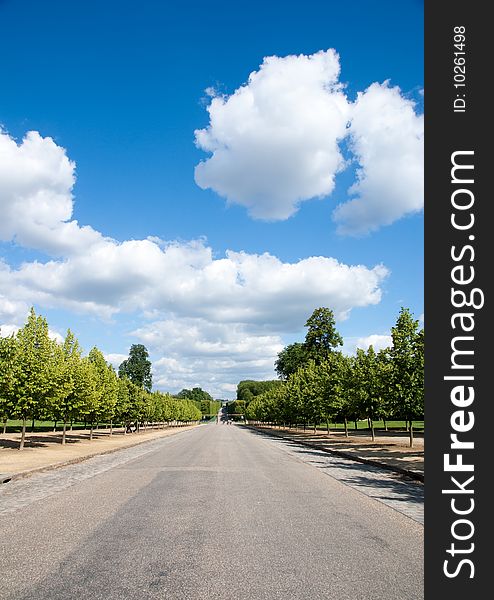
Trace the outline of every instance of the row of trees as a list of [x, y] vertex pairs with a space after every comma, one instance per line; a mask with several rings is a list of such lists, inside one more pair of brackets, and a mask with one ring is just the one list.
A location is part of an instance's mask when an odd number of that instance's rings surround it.
[[[95, 346], [85, 357], [77, 340], [69, 329], [62, 344], [50, 339], [47, 320], [31, 309], [27, 322], [15, 335], [0, 338], [0, 414], [3, 418], [5, 431], [7, 419], [18, 418], [22, 420], [20, 449], [24, 448], [27, 419], [43, 419], [63, 422], [62, 444], [65, 444], [67, 426], [75, 421], [84, 421], [90, 424], [90, 438], [93, 438], [93, 426], [99, 422], [109, 422], [111, 434], [114, 422], [126, 423], [126, 431], [130, 423], [153, 423], [198, 421], [201, 417], [201, 411], [192, 400], [174, 398], [169, 394], [151, 391], [150, 366], [133, 372], [132, 368], [144, 362], [134, 360], [143, 351], [140, 345], [133, 346], [128, 359], [119, 368], [120, 377]], [[146, 350], [144, 361], [148, 360]]]
[[358, 349], [355, 356], [348, 356], [336, 349], [343, 342], [336, 330], [332, 311], [326, 308], [318, 308], [306, 323], [308, 330], [304, 343], [297, 343], [287, 347], [279, 354], [276, 368], [280, 376], [280, 381], [264, 382], [268, 389], [245, 402], [245, 389], [253, 389], [249, 382], [242, 382], [232, 411], [240, 411], [245, 403], [245, 416], [250, 420], [280, 424], [309, 423], [316, 425], [323, 422], [344, 422], [346, 435], [348, 420], [367, 418], [374, 439], [373, 420], [399, 418], [409, 421], [410, 445], [414, 445], [412, 419], [423, 418], [424, 410], [424, 333], [408, 309], [402, 308], [395, 325], [392, 329], [392, 346], [378, 352], [371, 346], [366, 351]]
[[176, 396], [176, 398], [190, 400], [199, 408], [204, 418], [205, 417], [209, 417], [216, 416], [222, 404], [221, 400], [214, 400], [211, 395], [200, 387], [195, 387], [191, 389], [182, 389]]

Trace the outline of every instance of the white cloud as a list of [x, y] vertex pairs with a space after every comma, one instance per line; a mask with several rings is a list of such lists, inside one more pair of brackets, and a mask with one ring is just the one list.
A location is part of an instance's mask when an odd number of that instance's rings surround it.
[[[35, 305], [37, 311], [61, 308], [83, 314], [94, 314], [106, 320], [118, 313], [150, 321], [149, 325], [133, 326], [135, 337], [152, 348], [156, 384], [174, 390], [195, 385], [209, 386], [217, 395], [230, 395], [239, 379], [273, 377], [274, 359], [283, 346], [282, 335], [298, 331], [316, 306], [330, 306], [339, 320], [347, 318], [353, 308], [379, 303], [388, 270], [383, 266], [346, 265], [330, 257], [316, 256], [290, 263], [268, 253], [252, 254], [227, 250], [223, 256], [215, 256], [204, 239], [186, 243], [168, 242], [155, 238], [118, 242], [72, 220], [73, 202], [71, 193], [75, 166], [52, 140], [31, 131], [20, 145], [4, 133], [0, 133], [1, 151], [9, 166], [0, 171], [0, 209], [6, 218], [2, 221], [1, 238], [52, 254], [51, 260], [27, 262], [15, 267], [0, 259], [0, 321], [3, 335], [23, 325], [29, 307]], [[120, 348], [108, 348], [107, 359], [117, 367], [125, 357]], [[323, 60], [337, 61], [329, 55]], [[50, 332], [58, 340], [61, 334]]]
[[403, 96], [398, 87], [391, 87], [388, 82], [374, 83], [364, 92], [359, 92], [355, 102], [350, 102], [338, 81], [340, 69], [339, 57], [333, 49], [308, 55], [265, 58], [258, 71], [251, 73], [247, 82], [232, 94], [213, 97], [208, 107], [210, 121], [208, 127], [196, 131], [196, 146], [212, 155], [198, 164], [195, 171], [196, 182], [202, 189], [211, 188], [229, 202], [245, 206], [252, 217], [270, 220], [285, 220], [296, 212], [301, 202], [317, 197], [329, 196], [333, 191], [335, 175], [350, 164], [343, 159], [339, 144], [346, 138], [357, 166], [357, 179], [349, 189], [349, 200], [337, 206], [332, 215], [341, 235], [361, 235], [390, 224], [403, 216], [420, 211], [423, 206], [423, 115], [416, 114], [414, 103]]
[[350, 200], [338, 206], [333, 213], [333, 218], [338, 225], [338, 232], [342, 234], [361, 235], [377, 229], [383, 225], [388, 225], [405, 215], [422, 211], [424, 200], [424, 180], [423, 147], [424, 124], [423, 115], [415, 114], [413, 102], [404, 98], [397, 87], [390, 87], [386, 81], [383, 85], [373, 83], [364, 93], [360, 93], [352, 108], [352, 118], [350, 131], [350, 146], [360, 166], [357, 171], [357, 180], [349, 189]]
[[258, 379], [275, 378], [274, 362], [278, 353], [282, 350], [283, 344], [280, 336], [252, 331], [250, 327], [238, 324], [215, 323], [199, 318], [174, 318], [148, 324], [133, 332], [134, 336], [149, 349], [151, 354], [163, 357], [153, 363], [153, 381], [172, 393], [184, 388], [200, 386], [216, 397], [226, 394], [230, 397], [238, 382], [248, 376]]
[[347, 356], [355, 355], [358, 348], [365, 350], [367, 350], [371, 344], [376, 352], [392, 345], [392, 337], [388, 334], [371, 334], [363, 337], [351, 336], [344, 337], [344, 342], [342, 348], [342, 352]]
[[286, 263], [267, 253], [261, 255], [227, 251], [225, 258], [213, 258], [212, 250], [199, 240], [185, 244], [173, 243], [162, 249], [149, 240], [121, 242], [107, 242], [88, 248], [85, 253], [60, 261], [26, 263], [15, 270], [0, 262], [0, 289], [9, 290], [21, 300], [29, 300], [48, 307], [61, 307], [82, 312], [90, 312], [106, 318], [117, 312], [144, 311], [172, 312], [177, 316], [203, 317], [215, 322], [246, 323], [258, 326], [269, 326], [274, 330], [295, 330], [315, 306], [330, 306], [338, 319], [346, 319], [353, 308], [379, 303], [381, 296], [381, 286], [389, 271], [381, 264], [371, 268], [360, 265], [347, 265], [327, 257], [312, 257], [293, 263]]
[[392, 346], [392, 339], [391, 335], [372, 334], [368, 336], [358, 338], [358, 339], [355, 345], [356, 348], [360, 348], [366, 350], [372, 345], [375, 351], [377, 352], [382, 349]]
[[258, 71], [251, 73], [247, 83], [236, 90], [231, 96], [214, 96], [208, 108], [210, 122], [208, 128], [195, 131], [197, 147], [213, 155], [195, 167], [195, 180], [202, 189], [211, 188], [230, 202], [246, 206], [251, 217], [270, 220], [285, 219], [297, 211], [299, 203], [312, 198], [325, 196], [333, 190], [335, 174], [345, 165], [337, 142], [344, 137], [349, 107], [338, 80], [340, 69], [338, 53], [331, 49], [310, 55], [288, 56], [283, 58], [272, 56], [265, 58]]
[[106, 361], [112, 365], [117, 372], [119, 367], [122, 362], [128, 358], [128, 354], [116, 353], [104, 353], [104, 357]]
[[50, 137], [43, 138], [38, 132], [32, 131], [28, 132], [20, 145], [6, 133], [0, 130], [0, 212], [2, 216], [0, 223], [0, 240], [7, 241], [13, 240], [23, 246], [39, 250], [57, 256], [79, 251], [88, 245], [100, 241], [102, 236], [90, 227], [80, 227], [76, 221], [71, 220], [73, 206], [72, 189], [75, 182], [75, 165], [68, 158], [64, 149], [56, 144]]

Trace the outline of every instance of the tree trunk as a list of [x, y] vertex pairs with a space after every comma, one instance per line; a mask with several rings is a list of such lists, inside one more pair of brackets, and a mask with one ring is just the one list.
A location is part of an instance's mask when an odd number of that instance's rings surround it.
[[53, 432], [56, 432], [57, 422], [55, 419], [54, 424]]
[[90, 431], [90, 435], [89, 439], [92, 440], [93, 438], [93, 424], [91, 421]]
[[31, 432], [34, 432], [35, 424], [35, 418], [33, 418], [32, 421], [31, 428]]
[[371, 431], [371, 436], [373, 443], [375, 440], [375, 432], [373, 423], [373, 419], [372, 418], [368, 418], [369, 423]]
[[73, 419], [71, 419], [70, 422], [70, 431], [73, 431]]
[[384, 428], [386, 432], [388, 431], [387, 422], [385, 418], [383, 418], [383, 420]]
[[327, 434], [328, 436], [330, 432], [329, 431], [329, 420], [326, 420], [326, 426]]
[[62, 445], [65, 445], [66, 441], [66, 436], [67, 420], [65, 416], [63, 425], [62, 442], [61, 440]]
[[358, 423], [356, 419], [354, 422], [355, 425], [355, 429], [357, 432], [358, 428]]
[[412, 421], [410, 421], [409, 434], [409, 447], [412, 448], [413, 446], [413, 426]]
[[110, 422], [110, 434], [108, 435], [112, 436], [113, 430], [113, 424], [111, 419]]
[[314, 427], [313, 432], [315, 434], [317, 430], [317, 426], [315, 421], [314, 423]]
[[344, 417], [344, 425], [345, 433], [345, 437], [348, 438], [348, 421], [346, 417]]
[[22, 423], [22, 427], [21, 438], [20, 443], [19, 450], [22, 450], [24, 447], [25, 443], [26, 423], [26, 418], [27, 417], [23, 416]]
[[8, 421], [7, 417], [4, 417], [3, 426], [3, 434], [6, 434], [7, 424], [7, 419]]

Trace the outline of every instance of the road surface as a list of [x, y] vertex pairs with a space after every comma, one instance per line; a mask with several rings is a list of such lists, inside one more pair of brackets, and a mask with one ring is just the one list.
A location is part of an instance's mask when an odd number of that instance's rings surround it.
[[2, 541], [0, 559], [0, 598], [8, 600], [90, 600], [130, 600], [134, 599], [193, 600], [418, 600], [423, 598], [423, 487], [418, 483], [405, 481], [384, 471], [237, 427], [220, 423], [207, 425], [70, 466], [3, 484], [0, 488], [0, 533]]

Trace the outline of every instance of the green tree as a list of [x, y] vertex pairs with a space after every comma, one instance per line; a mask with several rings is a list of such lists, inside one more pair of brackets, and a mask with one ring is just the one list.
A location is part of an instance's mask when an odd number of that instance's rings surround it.
[[54, 395], [52, 413], [55, 419], [61, 418], [63, 421], [62, 444], [66, 444], [66, 438], [67, 422], [77, 417], [83, 404], [80, 398], [75, 392], [75, 384], [78, 366], [81, 359], [81, 350], [78, 342], [69, 328], [63, 343], [55, 346], [55, 363], [54, 380], [56, 387], [56, 392]]
[[329, 433], [329, 422], [335, 420], [341, 415], [345, 400], [344, 392], [346, 361], [346, 357], [339, 351], [330, 354], [328, 358], [319, 365], [318, 370], [321, 379], [322, 393], [321, 417], [326, 421], [328, 435]]
[[286, 380], [291, 375], [296, 372], [298, 368], [303, 367], [308, 362], [308, 355], [305, 343], [296, 342], [287, 346], [278, 354], [278, 358], [275, 363], [275, 369], [281, 379]]
[[152, 375], [151, 370], [152, 364], [149, 359], [149, 355], [145, 346], [141, 344], [133, 344], [130, 349], [128, 358], [121, 363], [118, 370], [119, 377], [126, 377], [133, 383], [149, 392], [151, 391], [152, 385]]
[[375, 440], [374, 420], [382, 415], [384, 408], [384, 395], [385, 391], [383, 383], [385, 364], [382, 360], [382, 355], [377, 355], [372, 345], [370, 345], [366, 353], [363, 349], [358, 349], [354, 365], [354, 394], [359, 407], [359, 412], [367, 417], [372, 439]]
[[409, 446], [413, 447], [413, 419], [424, 415], [424, 331], [418, 329], [419, 322], [413, 318], [409, 309], [402, 307], [395, 325], [391, 331], [393, 345], [390, 350], [390, 356], [392, 363], [391, 381], [396, 400], [395, 407], [396, 413], [401, 414], [409, 423]]
[[98, 387], [98, 374], [93, 362], [87, 357], [83, 357], [78, 365], [74, 384], [75, 388], [74, 392], [77, 396], [80, 406], [80, 416], [90, 422], [90, 440], [93, 440], [93, 435], [94, 423], [100, 418], [101, 402], [101, 391]]
[[183, 389], [177, 394], [177, 398], [184, 399], [188, 399], [199, 402], [204, 401], [208, 402], [213, 401], [212, 396], [201, 388], [199, 387], [195, 387], [191, 389]]
[[17, 345], [14, 335], [7, 337], [0, 337], [0, 414], [3, 419], [3, 434], [6, 430], [7, 421], [14, 411], [16, 396], [18, 372], [19, 366]]
[[53, 396], [53, 346], [48, 334], [48, 325], [46, 319], [36, 315], [32, 307], [27, 322], [17, 333], [16, 339], [18, 350], [18, 361], [19, 367], [15, 381], [15, 400], [12, 413], [22, 418], [22, 431], [19, 449], [23, 450], [25, 443], [26, 421], [29, 416], [35, 416], [49, 409], [50, 400]]
[[116, 375], [112, 366], [108, 364], [100, 350], [95, 347], [93, 347], [88, 356], [89, 361], [92, 363], [97, 381], [97, 387], [99, 395], [98, 409], [94, 416], [98, 422], [101, 418], [110, 419], [110, 435], [112, 432], [113, 416], [114, 417], [118, 391]]
[[115, 418], [124, 424], [124, 434], [128, 433], [130, 430], [130, 423], [132, 419], [131, 412], [130, 384], [131, 385], [130, 380], [125, 377], [117, 379], [117, 392], [115, 408]]
[[308, 329], [306, 334], [304, 346], [308, 357], [319, 364], [329, 356], [337, 347], [342, 345], [343, 341], [341, 336], [336, 329], [333, 311], [327, 308], [322, 307], [314, 310], [314, 311], [307, 321], [305, 325]]

